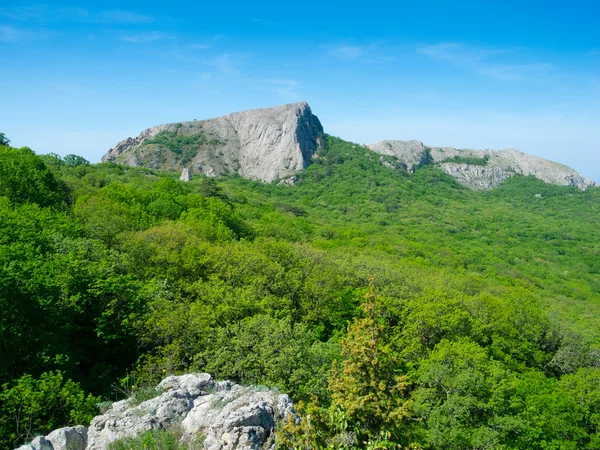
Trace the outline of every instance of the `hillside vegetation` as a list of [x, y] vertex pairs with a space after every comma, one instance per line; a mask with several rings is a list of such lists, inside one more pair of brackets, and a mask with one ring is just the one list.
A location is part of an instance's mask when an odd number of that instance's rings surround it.
[[98, 413], [97, 404], [151, 388], [166, 375], [191, 371], [209, 372], [216, 378], [280, 388], [296, 401], [303, 421], [282, 426], [278, 437], [280, 448], [575, 449], [600, 449], [600, 188], [580, 189], [548, 185], [532, 177], [513, 176], [495, 191], [475, 192], [462, 187], [435, 166], [426, 166], [412, 173], [380, 163], [380, 156], [361, 146], [326, 135], [323, 148], [294, 186], [258, 183], [235, 176], [216, 181], [202, 176], [183, 184], [176, 174], [106, 163], [92, 166], [79, 157], [36, 156], [31, 150], [0, 146], [0, 448], [8, 448], [61, 425], [85, 422]]

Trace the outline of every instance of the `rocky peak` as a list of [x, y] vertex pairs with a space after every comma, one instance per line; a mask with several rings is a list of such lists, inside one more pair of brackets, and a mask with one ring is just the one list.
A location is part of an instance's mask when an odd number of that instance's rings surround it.
[[506, 179], [516, 174], [527, 176], [532, 175], [548, 183], [569, 186], [575, 186], [581, 189], [597, 185], [594, 181], [582, 176], [569, 167], [512, 149], [500, 150], [476, 150], [458, 149], [447, 147], [427, 147], [419, 141], [398, 141], [393, 140], [377, 142], [367, 147], [371, 150], [382, 155], [393, 155], [409, 170], [413, 170], [431, 162], [438, 164], [441, 169], [454, 178], [461, 184], [471, 189], [478, 190], [492, 189], [498, 186]]
[[209, 176], [236, 173], [244, 177], [268, 182], [292, 176], [306, 168], [310, 164], [310, 159], [319, 147], [323, 129], [319, 119], [314, 115], [306, 101], [269, 108], [238, 112], [207, 120], [181, 122], [155, 126], [144, 131], [136, 138], [128, 138], [118, 143], [102, 157], [103, 162], [113, 161], [129, 165], [161, 169], [181, 170], [185, 167], [196, 173], [203, 173]]

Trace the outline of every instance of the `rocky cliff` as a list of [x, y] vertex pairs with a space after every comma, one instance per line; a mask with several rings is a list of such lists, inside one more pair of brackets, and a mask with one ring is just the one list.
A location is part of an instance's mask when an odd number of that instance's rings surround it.
[[306, 102], [302, 102], [269, 108], [239, 112], [212, 119], [158, 125], [144, 131], [136, 138], [129, 138], [120, 142], [102, 158], [103, 163], [111, 161], [130, 165], [164, 169], [180, 170], [187, 166], [194, 173], [203, 173], [210, 176], [237, 173], [243, 177], [269, 182], [279, 178], [284, 178], [294, 175], [307, 167], [311, 158], [318, 148], [323, 130], [321, 124]]
[[368, 146], [370, 150], [380, 154], [394, 156], [407, 170], [414, 170], [428, 163], [435, 163], [445, 172], [456, 179], [459, 183], [471, 189], [482, 190], [495, 188], [508, 178], [516, 174], [527, 176], [532, 175], [548, 183], [570, 186], [575, 186], [581, 189], [597, 185], [594, 181], [582, 176], [569, 167], [512, 149], [500, 150], [463, 150], [446, 147], [427, 147], [418, 141], [400, 141], [391, 140], [378, 142]]
[[16, 450], [108, 450], [112, 442], [134, 437], [151, 430], [177, 431], [180, 441], [196, 448], [207, 450], [226, 450], [275, 449], [274, 433], [277, 422], [295, 414], [289, 396], [268, 390], [252, 387], [244, 387], [227, 381], [217, 382], [208, 374], [189, 374], [181, 376], [172, 376], [165, 379], [158, 385], [156, 396], [137, 405], [134, 398], [114, 403], [106, 413], [94, 418], [89, 427], [79, 426], [62, 428], [54, 431], [47, 436], [38, 438]]

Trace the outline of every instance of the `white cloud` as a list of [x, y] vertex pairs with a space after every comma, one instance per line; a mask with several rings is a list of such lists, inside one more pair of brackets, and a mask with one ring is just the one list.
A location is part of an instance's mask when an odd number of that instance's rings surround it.
[[189, 48], [195, 50], [204, 50], [209, 48], [210, 46], [207, 44], [192, 44], [188, 45]]
[[298, 89], [300, 84], [297, 80], [289, 79], [267, 79], [263, 81], [269, 86], [269, 90], [273, 91], [278, 95], [287, 99], [299, 97]]
[[342, 60], [347, 61], [354, 61], [359, 59], [365, 56], [366, 52], [366, 48], [358, 46], [343, 45], [341, 46], [335, 47], [331, 50], [331, 54], [335, 57]]
[[124, 41], [136, 44], [139, 44], [152, 42], [166, 38], [168, 35], [164, 33], [155, 31], [155, 32], [140, 33], [131, 35], [126, 35], [119, 38]]
[[154, 21], [153, 17], [140, 13], [131, 11], [119, 10], [112, 10], [90, 11], [89, 9], [81, 7], [72, 7], [54, 8], [41, 4], [30, 6], [0, 9], [0, 15], [7, 17], [13, 20], [24, 21], [47, 22], [73, 22], [96, 23], [137, 24], [149, 23]]
[[523, 64], [501, 63], [494, 61], [494, 58], [503, 55], [510, 53], [509, 50], [472, 47], [462, 44], [452, 42], [440, 43], [440, 44], [420, 46], [416, 49], [416, 53], [441, 61], [446, 61], [460, 67], [463, 67], [484, 76], [498, 80], [511, 81], [517, 81], [525, 79], [529, 74], [538, 74], [547, 71], [553, 67], [551, 64], [541, 63], [527, 63]]
[[216, 57], [208, 63], [213, 66], [220, 72], [224, 75], [232, 77], [240, 75], [240, 67], [241, 63], [247, 59], [249, 55], [239, 54], [238, 55], [232, 54], [223, 54]]
[[377, 64], [393, 61], [394, 57], [382, 51], [380, 43], [376, 44], [364, 45], [355, 45], [343, 44], [331, 46], [324, 46], [329, 49], [330, 55], [342, 61], [349, 62], [374, 63]]
[[147, 15], [129, 11], [119, 10], [107, 10], [101, 11], [98, 15], [98, 20], [114, 23], [125, 23], [132, 24], [149, 23], [154, 21], [154, 19]]
[[35, 32], [22, 30], [11, 26], [4, 25], [0, 25], [0, 43], [20, 43], [26, 41], [44, 39], [48, 37], [48, 33], [44, 32]]

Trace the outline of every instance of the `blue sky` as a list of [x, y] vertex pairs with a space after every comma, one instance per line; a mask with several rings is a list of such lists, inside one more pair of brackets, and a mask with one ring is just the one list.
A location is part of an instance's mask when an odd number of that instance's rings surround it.
[[306, 1], [300, 2], [199, 2], [187, 3], [138, 1], [66, 2], [43, 3], [14, 1], [0, 3], [0, 129], [18, 146], [27, 145], [39, 153], [80, 154], [95, 162], [116, 142], [155, 124], [213, 117], [235, 111], [307, 100], [329, 133], [363, 144], [385, 139], [418, 139], [429, 145], [444, 145], [462, 148], [514, 148], [572, 166], [582, 174], [600, 181], [600, 3], [589, 1], [436, 1], [333, 3]]

